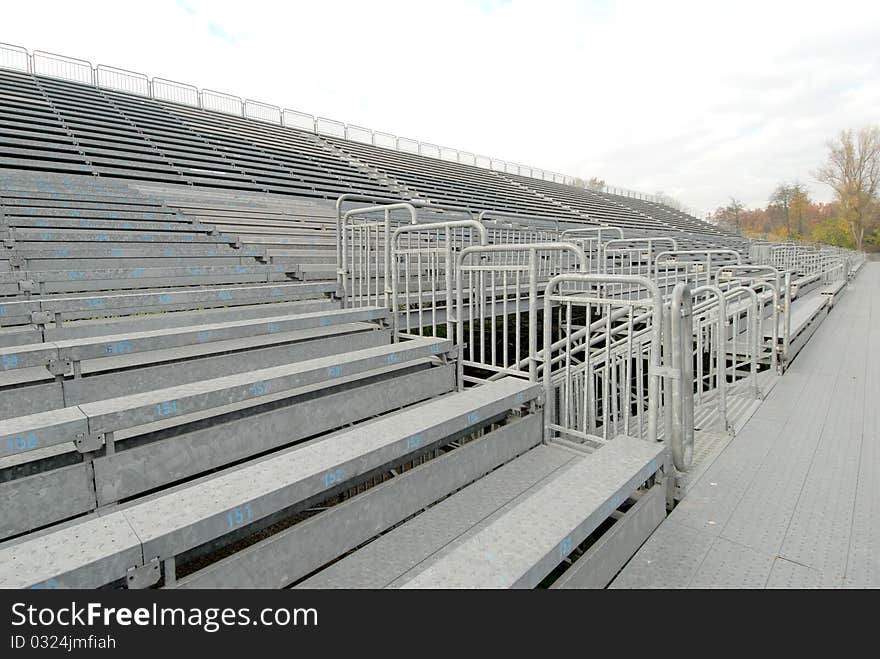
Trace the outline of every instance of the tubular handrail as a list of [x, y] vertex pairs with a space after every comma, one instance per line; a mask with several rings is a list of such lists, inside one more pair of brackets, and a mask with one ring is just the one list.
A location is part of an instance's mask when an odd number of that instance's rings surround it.
[[[661, 369], [661, 328], [664, 311], [662, 298], [659, 289], [650, 279], [636, 275], [618, 275], [575, 273], [568, 273], [554, 276], [547, 285], [544, 296], [544, 314], [546, 319], [551, 317], [555, 290], [563, 283], [608, 284], [635, 285], [648, 289], [654, 320], [651, 330], [651, 345], [648, 375], [648, 407], [647, 440], [653, 442], [657, 441], [658, 416]], [[548, 417], [545, 423], [545, 442], [550, 440], [550, 428], [555, 414], [554, 395], [551, 369], [545, 368], [543, 374], [545, 397], [545, 413]], [[544, 322], [544, 358], [551, 354], [552, 338], [552, 323]]]
[[568, 237], [580, 238], [581, 237], [592, 238], [594, 233], [597, 239], [601, 242], [603, 232], [611, 231], [617, 234], [617, 238], [624, 239], [624, 232], [620, 227], [612, 226], [599, 226], [595, 227], [572, 228], [563, 231], [560, 237], [563, 241]]
[[413, 199], [409, 200], [403, 200], [398, 198], [367, 195], [356, 193], [344, 193], [337, 198], [335, 204], [336, 221], [337, 263], [337, 279], [340, 286], [342, 285], [340, 268], [342, 267], [342, 243], [343, 239], [342, 230], [342, 208], [345, 203], [366, 203], [388, 205], [406, 203], [415, 208], [423, 208], [433, 210], [459, 213], [473, 217], [473, 212], [464, 207], [454, 207], [430, 203], [426, 201]]
[[384, 294], [383, 298], [386, 307], [389, 301], [389, 274], [391, 250], [390, 239], [391, 212], [398, 210], [404, 210], [409, 213], [411, 223], [415, 224], [417, 220], [416, 208], [411, 204], [404, 202], [378, 206], [370, 206], [349, 210], [341, 218], [340, 235], [342, 239], [339, 274], [342, 286], [343, 307], [348, 305], [348, 281], [346, 268], [347, 264], [347, 249], [348, 241], [344, 239], [346, 226], [349, 219], [358, 216], [382, 212], [384, 216]]
[[481, 210], [476, 219], [481, 222], [495, 219], [520, 220], [543, 222], [547, 222], [553, 225], [558, 233], [560, 226], [560, 220], [556, 218], [542, 216], [521, 214], [500, 212], [487, 210]]
[[693, 454], [694, 430], [693, 361], [691, 348], [693, 337], [691, 321], [692, 315], [692, 294], [688, 284], [681, 282], [675, 286], [670, 304], [669, 329], [667, 344], [670, 348], [670, 366], [679, 378], [671, 379], [670, 414], [672, 423], [667, 425], [668, 441], [675, 467], [680, 471], [687, 471], [692, 461]]
[[[757, 320], [759, 305], [759, 299], [756, 291], [749, 287], [740, 286], [724, 291], [724, 297], [730, 300], [735, 298], [744, 296], [749, 298], [754, 311], [751, 315], [751, 323], [748, 331], [752, 336], [752, 344], [749, 348], [750, 358], [750, 372], [752, 383], [753, 396], [758, 399], [759, 393], [758, 385], [757, 342], [757, 335], [758, 331]], [[736, 333], [731, 337], [734, 344], [734, 369], [736, 365]]]
[[726, 330], [727, 322], [726, 299], [724, 293], [717, 285], [705, 285], [694, 288], [691, 292], [693, 298], [704, 293], [709, 293], [715, 296], [718, 313], [717, 325], [716, 358], [718, 368], [722, 369], [722, 375], [717, 379], [719, 416], [723, 428], [726, 432], [729, 428], [727, 416], [727, 399], [726, 362]]
[[[538, 350], [538, 327], [537, 308], [538, 288], [537, 255], [539, 251], [566, 252], [572, 254], [580, 271], [585, 273], [587, 266], [586, 257], [582, 249], [572, 243], [560, 242], [558, 243], [533, 243], [506, 245], [488, 245], [467, 247], [459, 252], [456, 265], [457, 280], [456, 291], [456, 322], [458, 341], [463, 344], [464, 320], [463, 274], [466, 260], [473, 255], [485, 255], [503, 253], [525, 253], [529, 254], [528, 269], [528, 348], [526, 357], [517, 361], [513, 367], [516, 371], [528, 364], [530, 381], [536, 382], [538, 370], [537, 358]], [[463, 372], [464, 350], [460, 349], [459, 368], [461, 377], [459, 381], [463, 383]]]
[[655, 258], [655, 279], [658, 275], [658, 267], [664, 263], [669, 263], [669, 261], [661, 261], [665, 257], [674, 257], [682, 255], [706, 255], [711, 269], [711, 256], [729, 255], [735, 257], [737, 266], [742, 264], [742, 258], [740, 253], [735, 250], [720, 248], [717, 249], [694, 249], [672, 250], [664, 251], [657, 254]]
[[486, 246], [488, 241], [488, 232], [483, 224], [476, 220], [460, 220], [446, 222], [404, 225], [395, 229], [391, 237], [391, 258], [393, 265], [391, 271], [392, 291], [391, 304], [394, 341], [398, 338], [400, 331], [399, 321], [400, 307], [398, 296], [399, 292], [399, 270], [397, 262], [397, 256], [399, 252], [399, 238], [407, 233], [431, 231], [443, 231], [445, 240], [443, 248], [445, 259], [445, 273], [446, 330], [448, 338], [452, 338], [454, 317], [453, 283], [456, 261], [453, 256], [455, 251], [452, 233], [455, 229], [471, 229], [477, 232], [480, 246]]
[[[781, 273], [777, 268], [767, 265], [724, 265], [716, 273], [716, 285], [720, 285], [722, 273], [727, 272], [733, 274], [737, 272], [749, 272], [755, 275], [763, 272], [774, 275], [775, 280], [774, 297], [774, 340], [772, 354], [773, 366], [781, 371], [785, 368], [788, 356], [790, 336], [791, 295], [790, 272]], [[784, 285], [783, 309], [782, 307], [784, 329], [782, 339], [783, 345], [781, 365], [777, 360], [776, 355], [777, 349], [778, 333], [779, 292], [781, 285]]]

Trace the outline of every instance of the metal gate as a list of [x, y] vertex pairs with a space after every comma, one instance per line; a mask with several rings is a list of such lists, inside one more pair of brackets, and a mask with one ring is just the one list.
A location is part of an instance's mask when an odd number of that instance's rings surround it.
[[[555, 322], [544, 322], [541, 364], [545, 392], [546, 440], [557, 439], [600, 445], [622, 434], [657, 442], [661, 437], [659, 422], [662, 403], [678, 411], [661, 434], [670, 446], [678, 468], [687, 469], [692, 451], [693, 433], [685, 430], [688, 416], [687, 409], [693, 406], [692, 380], [688, 379], [682, 346], [691, 339], [690, 314], [684, 313], [672, 314], [669, 346], [663, 351], [664, 306], [661, 294], [655, 283], [646, 277], [630, 275], [564, 274], [553, 278], [546, 287], [544, 298], [544, 320], [555, 314]], [[680, 296], [689, 302], [689, 290], [682, 285]], [[616, 292], [612, 297], [601, 292], [610, 288]], [[668, 401], [660, 400], [664, 390]]]

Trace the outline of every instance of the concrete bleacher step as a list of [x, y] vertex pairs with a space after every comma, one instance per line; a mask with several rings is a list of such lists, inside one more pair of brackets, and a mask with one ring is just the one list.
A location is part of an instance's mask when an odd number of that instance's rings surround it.
[[[454, 389], [454, 368], [450, 365], [440, 366], [427, 360], [415, 360], [398, 365], [368, 370], [343, 378], [329, 386], [325, 384], [298, 388], [274, 397], [260, 408], [243, 413], [241, 406], [230, 405], [223, 415], [208, 425], [197, 421], [179, 428], [171, 440], [141, 443], [137, 437], [123, 450], [94, 459], [96, 494], [98, 506], [124, 500], [253, 456], [283, 448], [315, 435], [449, 393]], [[161, 422], [150, 426], [162, 431]]]
[[300, 280], [305, 281], [336, 279], [337, 271], [335, 264], [329, 263], [325, 264], [319, 263], [313, 263], [311, 264], [297, 264], [295, 272], [295, 277]]
[[[792, 302], [789, 324], [789, 349], [787, 357], [788, 362], [794, 359], [815, 331], [824, 320], [831, 308], [834, 295], [823, 295], [820, 290], [813, 290], [808, 293], [801, 295]], [[784, 319], [780, 314], [778, 334], [781, 338], [784, 333]], [[771, 329], [765, 331], [765, 340], [772, 338], [772, 324]]]
[[298, 584], [297, 588], [384, 588], [392, 586], [405, 575], [433, 555], [437, 549], [451, 542], [529, 490], [542, 484], [556, 472], [578, 459], [573, 452], [550, 445], [540, 445], [540, 429], [531, 450], [483, 477], [419, 515]]
[[269, 254], [273, 264], [282, 264], [295, 267], [300, 264], [317, 264], [332, 265], [335, 269], [335, 253], [329, 250], [311, 250], [305, 249], [285, 250], [269, 249]]
[[195, 223], [185, 218], [177, 218], [173, 220], [163, 220], [159, 221], [142, 219], [121, 221], [115, 217], [110, 219], [84, 219], [76, 217], [52, 217], [11, 215], [7, 204], [1, 226], [18, 229], [60, 229], [119, 230], [195, 234], [208, 234], [216, 231], [213, 226]]
[[554, 444], [538, 447], [298, 585], [303, 588], [351, 587], [368, 588], [475, 588], [535, 587], [562, 562], [631, 495], [663, 466], [665, 448], [621, 435], [589, 456]]
[[[259, 404], [266, 395], [323, 382], [331, 382], [336, 378], [381, 367], [446, 353], [452, 348], [449, 340], [415, 339], [406, 342], [378, 346], [283, 365], [251, 370], [240, 373], [182, 385], [145, 391], [141, 393], [101, 400], [71, 408], [12, 418], [0, 421], [0, 455], [18, 453], [65, 442], [75, 442], [81, 429], [68, 423], [70, 414], [87, 422], [87, 433], [94, 437], [110, 432], [119, 431], [241, 402]], [[24, 433], [33, 435], [33, 442], [24, 447], [16, 446], [15, 438]]]
[[846, 290], [847, 284], [847, 280], [840, 280], [819, 288], [819, 293], [821, 296], [825, 296], [829, 298], [829, 309], [833, 307]]
[[271, 521], [278, 513], [330, 497], [365, 478], [434, 449], [505, 416], [538, 397], [541, 388], [521, 380], [506, 379], [479, 388], [435, 399], [242, 465], [98, 515], [10, 541], [0, 547], [0, 587], [28, 587], [50, 583], [58, 587], [96, 587], [155, 570], [164, 563], [167, 586], [174, 583], [167, 561], [225, 538], [238, 539], [250, 529], [260, 530], [259, 521]]

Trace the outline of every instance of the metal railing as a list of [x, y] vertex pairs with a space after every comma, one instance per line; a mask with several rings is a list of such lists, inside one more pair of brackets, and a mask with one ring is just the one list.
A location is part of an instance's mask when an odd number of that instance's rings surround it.
[[538, 330], [540, 322], [539, 296], [545, 283], [556, 275], [567, 272], [584, 272], [586, 265], [584, 255], [578, 247], [569, 243], [534, 243], [524, 244], [473, 246], [460, 251], [456, 269], [456, 316], [461, 382], [480, 382], [506, 375], [524, 376], [535, 382], [538, 377]]
[[[667, 237], [611, 238], [600, 227], [588, 232], [529, 227], [501, 217], [418, 223], [416, 206], [402, 202], [342, 211], [343, 202], [361, 200], [353, 195], [337, 204], [341, 217], [342, 287], [347, 305], [385, 304], [392, 312], [395, 340], [427, 335], [451, 337], [457, 345], [458, 387], [511, 376], [543, 381], [547, 398], [547, 437], [598, 445], [620, 434], [668, 442], [676, 469], [686, 470], [692, 461], [696, 403], [703, 420], [713, 419], [718, 430], [728, 430], [731, 395], [740, 401], [760, 398], [758, 374], [762, 362], [773, 368], [785, 363], [791, 301], [790, 273], [765, 265], [744, 265], [738, 252], [727, 249], [679, 249], [676, 241]], [[590, 244], [598, 255], [592, 262], [580, 245]], [[571, 239], [550, 242], [556, 235]]]
[[379, 206], [368, 206], [347, 211], [340, 219], [340, 265], [339, 274], [343, 307], [389, 306], [391, 292], [391, 254], [392, 212], [401, 211], [407, 215], [411, 224], [417, 223], [415, 207], [408, 203], [397, 203]]
[[[31, 53], [23, 47], [0, 43], [0, 68], [61, 79], [113, 90], [132, 93], [164, 101], [266, 122], [292, 129], [349, 140], [441, 160], [567, 185], [584, 185], [579, 178], [560, 173], [403, 137], [254, 100], [244, 99], [232, 94], [205, 89], [200, 91], [198, 87], [101, 64], [94, 66], [86, 60], [36, 50]], [[651, 201], [678, 210], [662, 197], [604, 185], [605, 192]]]
[[[684, 381], [671, 370], [663, 370], [662, 338], [664, 307], [660, 292], [650, 279], [638, 276], [572, 273], [555, 276], [547, 285], [544, 295], [543, 349], [540, 354], [545, 394], [546, 439], [558, 438], [601, 445], [621, 433], [655, 442], [661, 437], [658, 431], [662, 377]], [[630, 287], [649, 291], [649, 295], [631, 299], [603, 296], [600, 291], [612, 286], [616, 289]], [[555, 313], [557, 322], [546, 322]]]
[[710, 284], [696, 287], [691, 290], [692, 300], [704, 300], [701, 304], [692, 304], [692, 329], [695, 340], [693, 348], [695, 366], [695, 403], [704, 406], [710, 403], [709, 396], [713, 394], [717, 429], [726, 432], [730, 429], [727, 410], [728, 367], [727, 369], [728, 336], [734, 336], [735, 332], [729, 330], [730, 318], [727, 313], [725, 293], [718, 287]]
[[680, 471], [686, 471], [691, 464], [693, 456], [694, 432], [694, 346], [700, 362], [702, 355], [698, 341], [694, 342], [693, 319], [693, 305], [691, 289], [686, 283], [680, 283], [674, 288], [669, 306], [667, 327], [664, 333], [664, 356], [671, 371], [666, 379], [664, 391], [664, 409], [667, 416], [666, 428], [670, 433], [667, 440], [675, 467]]
[[[719, 287], [726, 288], [747, 285], [753, 289], [762, 287], [770, 291], [771, 297], [771, 345], [769, 349], [771, 366], [781, 372], [787, 363], [789, 351], [791, 310], [791, 280], [789, 271], [784, 273], [771, 266], [759, 265], [723, 265], [716, 271], [715, 282]], [[766, 305], [762, 299], [760, 306], [756, 308], [761, 335], [760, 340], [754, 348], [756, 354], [761, 353], [765, 334], [763, 330], [766, 317], [764, 309]], [[772, 281], [767, 281], [767, 276], [772, 276]], [[782, 317], [782, 328], [778, 321]], [[782, 345], [778, 345], [781, 337]]]
[[[759, 329], [759, 297], [751, 287], [739, 286], [723, 292], [730, 325], [728, 351], [730, 362], [726, 374], [734, 384], [742, 379], [741, 375], [747, 372], [750, 395], [755, 398], [759, 396], [758, 373]], [[746, 303], [734, 304], [738, 298], [747, 298]]]
[[[675, 285], [681, 282], [685, 282], [697, 287], [713, 284], [715, 269], [725, 265], [741, 265], [741, 257], [739, 253], [733, 250], [725, 249], [690, 249], [686, 250], [674, 250], [658, 252], [654, 259], [653, 279], [658, 285], [665, 296], [671, 295]], [[712, 295], [711, 289], [699, 293], [693, 292], [694, 296], [703, 294]]]
[[[678, 250], [677, 240], [666, 237], [643, 237], [645, 238], [613, 239], [598, 245], [598, 264], [600, 273], [617, 275], [640, 276], [650, 280], [654, 271], [654, 264], [658, 255], [663, 252]], [[617, 287], [611, 284], [605, 284], [609, 287], [605, 294], [612, 295], [640, 296], [649, 294], [649, 291], [627, 286]]]
[[475, 219], [446, 222], [404, 225], [394, 230], [391, 236], [391, 305], [395, 338], [422, 335], [453, 337], [453, 307], [455, 303], [455, 274], [458, 255], [473, 246], [485, 246], [487, 242], [487, 229]]

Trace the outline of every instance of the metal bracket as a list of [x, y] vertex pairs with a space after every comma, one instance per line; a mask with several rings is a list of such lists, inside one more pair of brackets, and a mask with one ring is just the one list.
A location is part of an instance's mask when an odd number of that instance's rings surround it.
[[34, 311], [31, 315], [31, 323], [35, 325], [47, 325], [53, 322], [54, 314], [50, 311]]
[[678, 370], [668, 366], [660, 366], [649, 369], [649, 375], [656, 375], [672, 379], [681, 379], [681, 372]]
[[144, 565], [129, 567], [126, 574], [126, 585], [128, 589], [144, 589], [156, 584], [160, 580], [161, 574], [160, 563], [157, 556]]
[[36, 282], [31, 279], [26, 280], [19, 280], [19, 291], [29, 293], [33, 292], [36, 288]]
[[92, 434], [87, 435], [80, 433], [76, 435], [74, 442], [77, 450], [79, 453], [85, 453], [95, 451], [101, 448], [104, 444], [104, 434], [90, 435]]
[[9, 263], [10, 267], [14, 269], [18, 269], [22, 268], [24, 264], [24, 260], [22, 256], [18, 254], [13, 254], [9, 256]]
[[5, 238], [3, 239], [3, 243], [4, 247], [11, 249], [15, 247], [15, 242], [14, 238], [8, 237], [10, 238]]
[[49, 360], [47, 367], [50, 373], [54, 375], [66, 375], [72, 371], [72, 362], [67, 359], [53, 359], [55, 358]]

